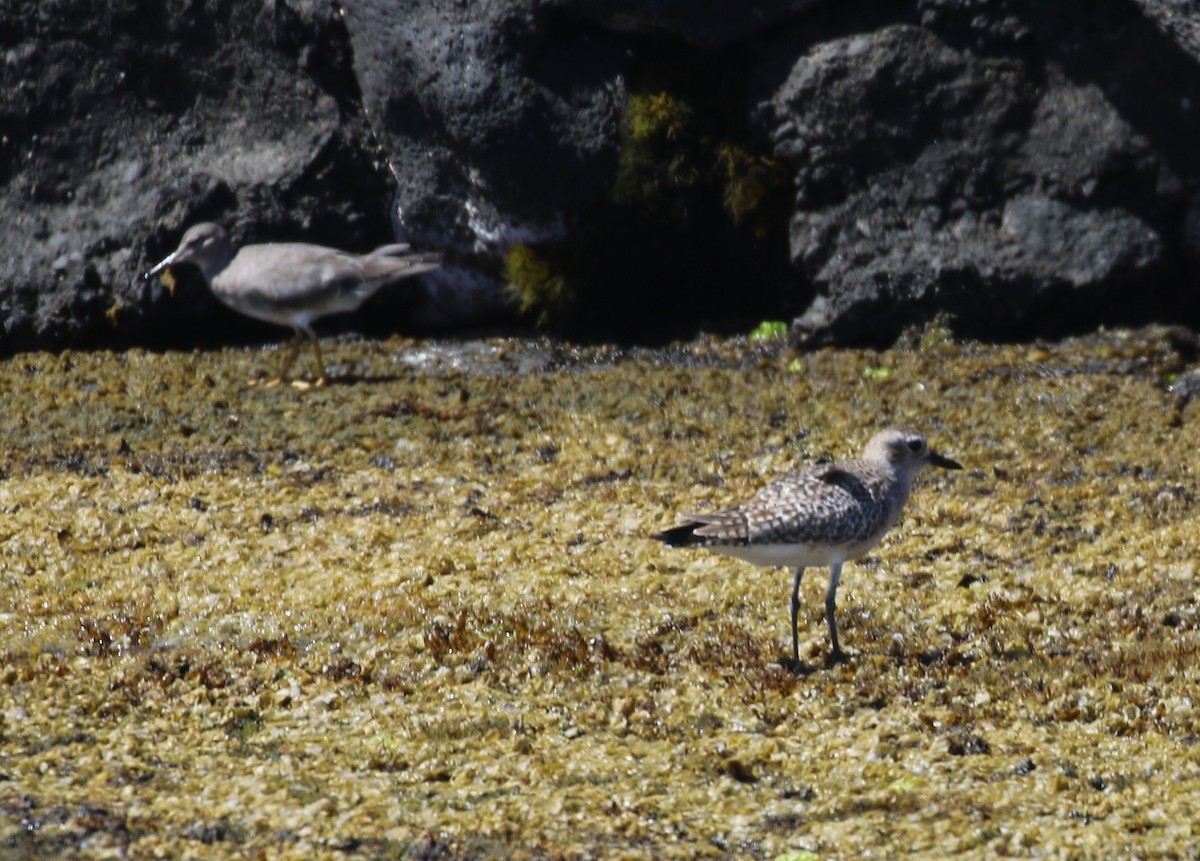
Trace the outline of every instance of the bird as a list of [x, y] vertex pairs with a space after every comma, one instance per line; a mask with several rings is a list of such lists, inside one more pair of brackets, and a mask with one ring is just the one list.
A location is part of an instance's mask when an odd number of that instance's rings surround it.
[[[252, 318], [294, 328], [296, 338], [276, 377], [265, 385], [272, 386], [284, 383], [306, 337], [313, 346], [318, 369], [313, 385], [321, 386], [326, 382], [324, 361], [312, 323], [322, 316], [355, 310], [379, 289], [408, 277], [432, 271], [440, 267], [440, 257], [435, 253], [412, 253], [406, 244], [387, 244], [363, 255], [319, 245], [302, 243], [273, 243], [245, 245], [236, 249], [225, 230], [217, 224], [205, 222], [188, 228], [177, 249], [143, 275], [145, 279], [176, 266], [189, 263], [197, 267], [217, 299], [235, 311]], [[292, 384], [302, 389], [309, 384], [298, 381]]]
[[847, 659], [839, 644], [835, 615], [837, 590], [844, 562], [858, 558], [880, 543], [887, 532], [895, 525], [909, 497], [913, 478], [927, 465], [954, 470], [963, 468], [959, 463], [931, 449], [922, 433], [907, 427], [889, 427], [872, 435], [861, 459], [812, 465], [786, 473], [766, 485], [746, 502], [712, 514], [682, 513], [682, 522], [651, 537], [671, 547], [699, 547], [761, 566], [795, 567], [791, 600], [792, 664], [800, 667], [797, 626], [801, 577], [807, 566], [828, 566], [830, 572], [825, 604], [825, 615], [831, 642], [830, 662], [843, 662]]

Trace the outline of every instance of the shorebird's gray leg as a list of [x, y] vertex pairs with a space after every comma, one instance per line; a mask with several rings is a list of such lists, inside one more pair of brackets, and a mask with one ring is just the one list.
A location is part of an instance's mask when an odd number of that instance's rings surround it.
[[830, 566], [830, 575], [829, 586], [825, 601], [826, 619], [830, 634], [832, 645], [831, 662], [846, 662], [846, 657], [839, 645], [835, 615], [836, 605], [836, 592], [839, 584], [841, 571], [843, 563], [839, 562]]
[[[314, 351], [317, 369], [312, 385], [319, 387], [326, 384], [325, 367], [318, 337], [311, 327], [307, 326], [301, 330], [311, 343]], [[307, 388], [307, 385], [300, 386], [298, 382], [292, 385]]]
[[324, 364], [317, 336], [310, 326], [296, 326], [296, 333], [289, 351], [281, 367], [277, 377], [267, 383], [265, 387], [273, 387], [287, 381], [287, 376], [293, 365], [306, 337], [311, 343], [314, 350], [317, 366], [317, 373], [313, 383], [297, 380], [292, 383], [293, 387], [305, 390], [311, 386], [323, 386], [326, 382], [324, 371]]
[[274, 387], [285, 381], [290, 370], [297, 357], [303, 342], [303, 336], [300, 330], [297, 330], [295, 336], [292, 341], [290, 349], [281, 366], [277, 377], [267, 382], [264, 386], [266, 388]]
[[796, 665], [800, 665], [799, 664], [797, 622], [800, 603], [799, 592], [802, 575], [804, 570], [804, 566], [798, 566], [795, 570], [793, 587], [791, 599], [791, 615], [793, 650], [793, 660]]

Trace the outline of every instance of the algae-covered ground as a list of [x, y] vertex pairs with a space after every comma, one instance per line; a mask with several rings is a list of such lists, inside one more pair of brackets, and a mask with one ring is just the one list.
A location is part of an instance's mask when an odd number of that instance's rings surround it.
[[[662, 351], [578, 350], [542, 342], [340, 342], [326, 347], [336, 380], [309, 392], [244, 385], [278, 361], [278, 350], [25, 354], [0, 363], [0, 578], [0, 857], [547, 858], [1133, 857], [1195, 857], [1200, 846], [1198, 475], [1200, 404], [1182, 405], [1168, 385], [1187, 365], [1161, 331], [1143, 331], [1035, 347], [956, 344], [935, 332], [894, 351], [791, 353], [779, 347], [708, 339]], [[682, 510], [710, 510], [740, 500], [792, 465], [856, 455], [871, 432], [886, 423], [913, 423], [966, 469], [923, 473], [899, 529], [843, 576], [838, 616], [849, 665], [825, 666], [824, 571], [808, 572], [801, 621], [803, 673], [787, 670], [789, 574], [647, 540]]]

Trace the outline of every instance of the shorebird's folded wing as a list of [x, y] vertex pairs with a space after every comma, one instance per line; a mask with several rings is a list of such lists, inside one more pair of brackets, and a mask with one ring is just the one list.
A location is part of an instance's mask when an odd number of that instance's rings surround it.
[[874, 528], [886, 515], [885, 500], [873, 481], [859, 472], [834, 464], [821, 464], [786, 474], [768, 485], [738, 509], [747, 518], [749, 543], [790, 543], [821, 544], [842, 543]]

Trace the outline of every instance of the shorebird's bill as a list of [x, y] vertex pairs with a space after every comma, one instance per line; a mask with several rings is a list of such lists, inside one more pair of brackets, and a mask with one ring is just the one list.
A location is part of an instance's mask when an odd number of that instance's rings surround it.
[[960, 463], [935, 451], [930, 450], [930, 462], [932, 465], [948, 469], [952, 469], [959, 470], [963, 468]]
[[143, 274], [143, 279], [149, 279], [155, 275], [161, 273], [160, 281], [173, 299], [175, 292], [176, 282], [170, 268], [179, 253], [177, 250]]

